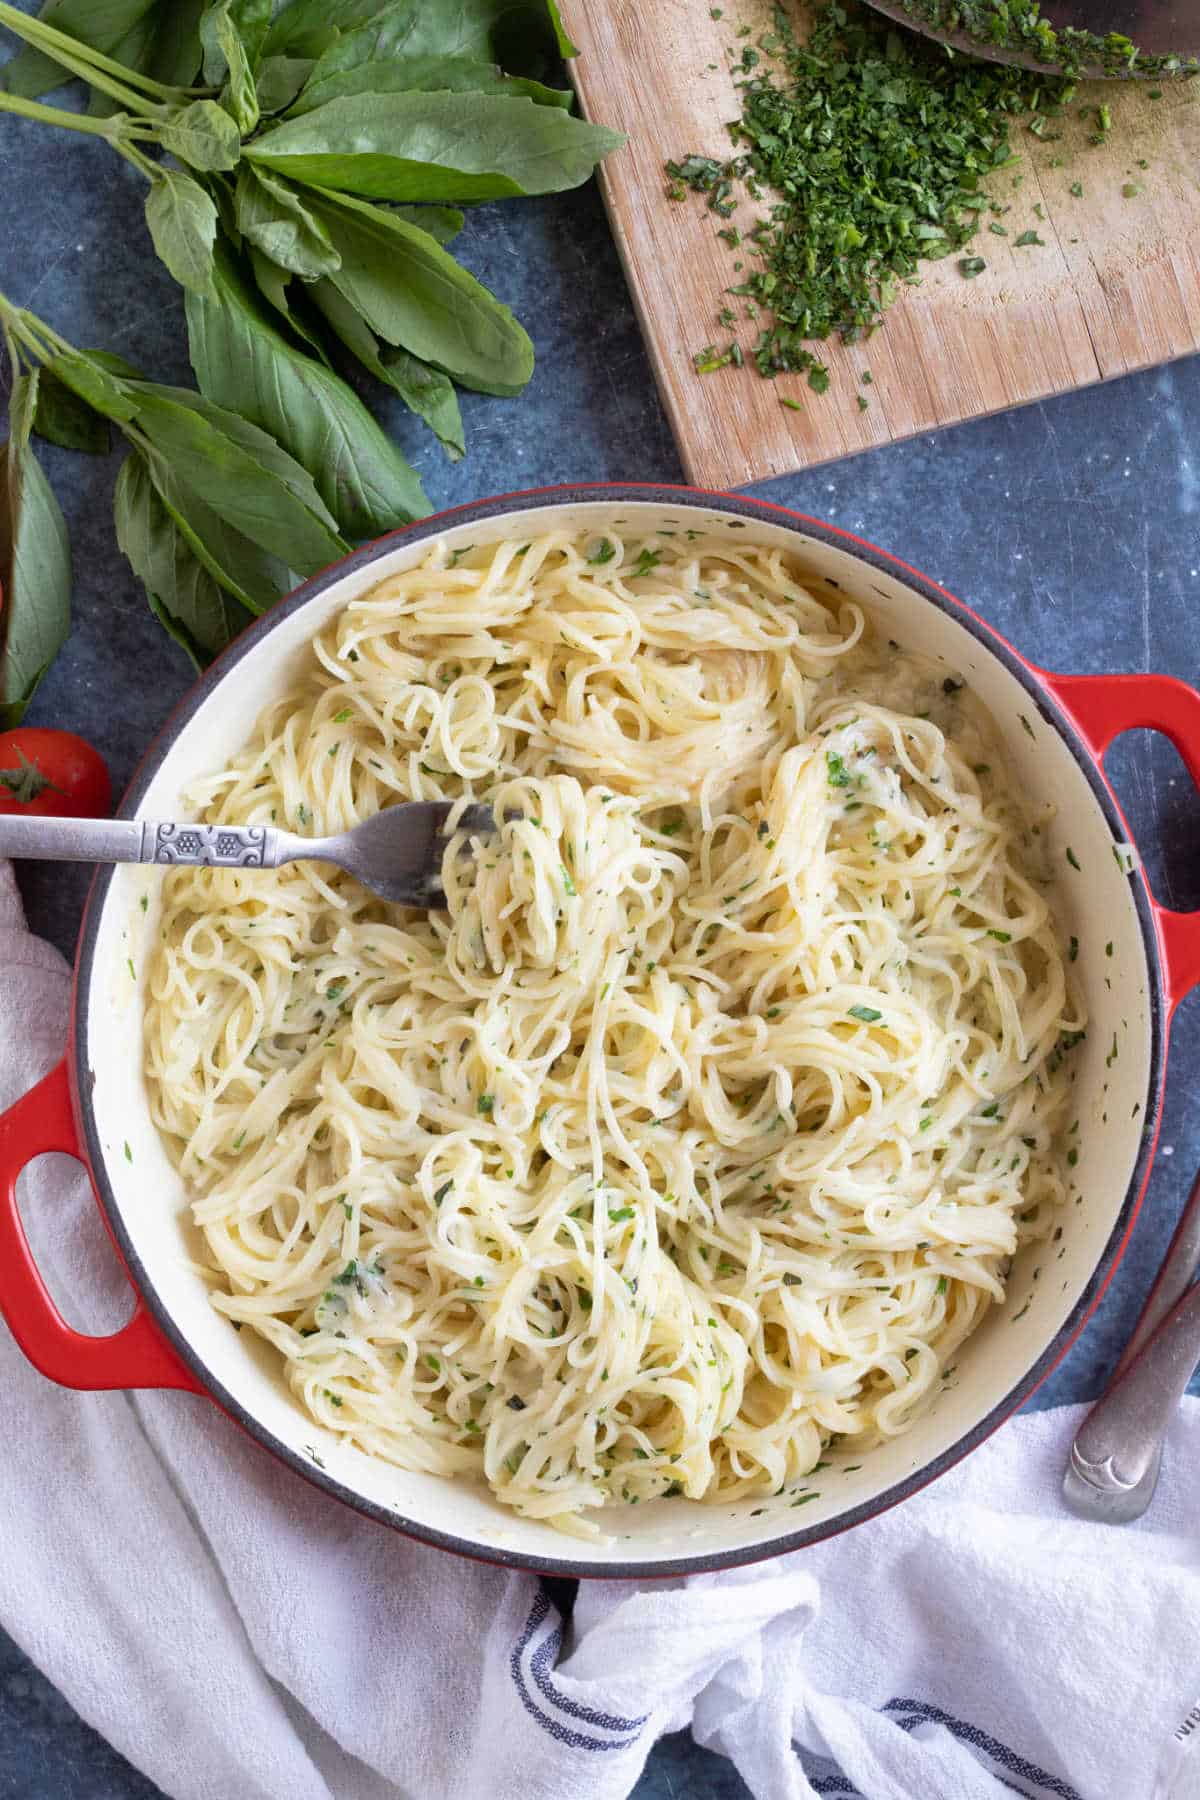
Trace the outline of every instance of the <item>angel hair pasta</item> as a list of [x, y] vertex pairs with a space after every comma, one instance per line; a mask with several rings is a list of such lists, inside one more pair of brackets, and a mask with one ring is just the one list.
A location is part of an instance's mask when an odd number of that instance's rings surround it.
[[447, 912], [399, 911], [325, 865], [170, 873], [147, 1010], [145, 1053], [155, 1116], [193, 1193], [221, 1312], [270, 1340], [301, 1403], [331, 1432], [408, 1469], [484, 1478], [504, 1503], [577, 1532], [597, 1529], [591, 1508], [676, 1495], [709, 1501], [776, 1492], [809, 1472], [834, 1433], [868, 1442], [903, 1431], [992, 1301], [1020, 1242], [1049, 1230], [1065, 1190], [1056, 1138], [1066, 1103], [1060, 1041], [1079, 1030], [1051, 911], [1028, 869], [1036, 842], [1005, 783], [986, 714], [944, 671], [879, 643], [858, 605], [814, 598], [781, 551], [691, 532], [630, 541], [556, 533], [449, 554], [443, 544], [345, 609], [316, 642], [299, 685], [266, 712], [246, 750], [193, 794], [210, 821], [277, 822], [317, 835], [412, 798], [486, 799], [498, 831], [446, 850]]

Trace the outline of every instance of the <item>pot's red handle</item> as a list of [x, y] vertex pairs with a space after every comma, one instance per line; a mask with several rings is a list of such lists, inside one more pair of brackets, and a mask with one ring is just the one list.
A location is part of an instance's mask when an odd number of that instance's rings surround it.
[[18, 1210], [16, 1188], [20, 1173], [31, 1160], [45, 1152], [60, 1151], [82, 1160], [73, 1119], [66, 1064], [64, 1060], [0, 1118], [0, 1309], [21, 1349], [39, 1371], [62, 1386], [84, 1390], [171, 1388], [204, 1391], [160, 1333], [139, 1295], [131, 1321], [111, 1336], [95, 1337], [75, 1330], [62, 1318], [35, 1263]]
[[[1200, 692], [1177, 678], [1156, 674], [1069, 675], [1045, 673], [1045, 681], [1095, 755], [1101, 759], [1116, 737], [1129, 729], [1148, 728], [1162, 732], [1177, 748], [1194, 782], [1200, 789]], [[1182, 913], [1161, 906], [1151, 895], [1162, 955], [1168, 1005], [1172, 1010], [1200, 981], [1200, 912]]]

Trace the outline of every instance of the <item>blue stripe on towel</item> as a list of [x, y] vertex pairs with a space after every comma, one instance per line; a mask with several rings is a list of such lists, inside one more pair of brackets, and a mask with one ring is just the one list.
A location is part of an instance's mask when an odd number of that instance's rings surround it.
[[510, 1671], [522, 1703], [529, 1714], [552, 1738], [568, 1747], [600, 1752], [625, 1749], [634, 1743], [649, 1714], [632, 1720], [604, 1713], [581, 1705], [555, 1689], [551, 1674], [552, 1663], [561, 1646], [562, 1633], [560, 1625], [549, 1631], [530, 1658], [530, 1673], [537, 1690], [559, 1711], [584, 1723], [603, 1729], [632, 1734], [608, 1740], [586, 1736], [546, 1714], [531, 1691], [525, 1678], [524, 1659], [533, 1638], [550, 1613], [550, 1600], [544, 1589], [538, 1590], [522, 1633], [510, 1656]]
[[1026, 1793], [1025, 1788], [1015, 1788], [1013, 1781], [1004, 1781], [1005, 1774], [1031, 1785], [1038, 1791], [1034, 1800], [1041, 1800], [1042, 1795], [1053, 1796], [1055, 1800], [1080, 1800], [1080, 1796], [1068, 1783], [1052, 1775], [976, 1726], [957, 1719], [930, 1703], [912, 1699], [893, 1699], [881, 1710], [890, 1715], [906, 1715], [895, 1719], [901, 1728], [910, 1732], [921, 1722], [930, 1722], [943, 1725], [958, 1739], [999, 1766], [991, 1772], [1015, 1792]]

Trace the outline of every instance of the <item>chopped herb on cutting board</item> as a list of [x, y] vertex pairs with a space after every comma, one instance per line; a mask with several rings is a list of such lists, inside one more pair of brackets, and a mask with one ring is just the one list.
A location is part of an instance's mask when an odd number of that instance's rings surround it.
[[[799, 42], [781, 9], [775, 22], [776, 76], [757, 71], [739, 85], [742, 118], [730, 127], [735, 153], [725, 162], [693, 156], [666, 164], [673, 199], [692, 189], [706, 195], [710, 209], [726, 217], [733, 211], [739, 186], [764, 203], [759, 222], [730, 245], [755, 262], [729, 291], [766, 314], [752, 358], [762, 375], [808, 369], [817, 361], [808, 344], [835, 334], [851, 342], [874, 328], [905, 282], [917, 278], [921, 262], [946, 257], [972, 240], [990, 203], [982, 177], [1018, 162], [1009, 138], [1014, 117], [1053, 117], [1073, 94], [1073, 85], [1000, 65], [960, 61], [866, 9], [831, 1], [817, 10], [810, 36]], [[715, 366], [719, 353], [709, 352], [705, 366]]]
[[[952, 256], [962, 280], [994, 285], [998, 273], [983, 255], [959, 255], [984, 228], [1028, 255], [1046, 250], [1049, 240], [1026, 220], [1047, 218], [1041, 203], [1021, 196], [1022, 164], [1034, 150], [1027, 137], [1051, 147], [1050, 168], [1063, 167], [1067, 158], [1054, 150], [1067, 117], [1083, 119], [1089, 142], [1104, 142], [1112, 125], [1112, 105], [1078, 99], [1073, 81], [948, 54], [942, 47], [850, 1], [828, 0], [813, 13], [811, 29], [801, 41], [781, 7], [770, 32], [728, 49], [741, 115], [729, 128], [733, 153], [725, 160], [693, 154], [666, 163], [669, 199], [703, 195], [734, 260], [718, 321], [732, 333], [750, 323], [754, 337], [708, 344], [693, 357], [698, 374], [752, 361], [761, 376], [822, 371], [809, 385], [820, 394], [829, 379], [813, 345], [832, 336], [850, 344], [871, 334], [906, 285], [920, 285], [923, 265]], [[738, 204], [750, 201], [757, 218], [747, 225]]]

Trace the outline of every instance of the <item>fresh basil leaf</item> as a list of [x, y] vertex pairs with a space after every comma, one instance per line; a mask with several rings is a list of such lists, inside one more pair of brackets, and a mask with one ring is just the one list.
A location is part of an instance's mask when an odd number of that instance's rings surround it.
[[217, 208], [219, 225], [218, 242], [223, 238], [236, 250], [243, 249], [241, 235], [237, 225], [234, 192], [234, 182], [218, 174], [209, 178], [206, 187]]
[[417, 57], [398, 60], [373, 61], [319, 75], [320, 64], [289, 110], [289, 117], [300, 116], [331, 100], [370, 93], [379, 94], [414, 91], [487, 93], [529, 98], [536, 104], [553, 106], [569, 111], [573, 102], [572, 91], [552, 88], [526, 78], [506, 76], [495, 64], [459, 57]]
[[365, 62], [403, 56], [467, 56], [500, 64], [518, 74], [538, 73], [550, 61], [577, 53], [566, 37], [553, 0], [419, 0], [398, 0], [381, 8], [378, 0], [294, 0], [276, 17], [266, 44], [268, 52], [331, 58], [331, 66], [346, 68]]
[[379, 11], [379, 0], [293, 0], [285, 5], [274, 20], [265, 41], [264, 52], [267, 56], [283, 54], [295, 57], [316, 58], [343, 34], [348, 34]]
[[230, 256], [219, 252], [214, 296], [207, 300], [188, 294], [186, 306], [192, 367], [203, 392], [271, 433], [304, 467], [311, 469], [325, 504], [350, 536], [375, 536], [431, 510], [417, 476], [350, 387], [333, 372], [290, 345], [270, 323]]
[[373, 364], [379, 360], [379, 344], [377, 338], [355, 307], [348, 301], [331, 281], [324, 279], [313, 283], [306, 289], [309, 297], [343, 344], [355, 358], [376, 373]]
[[463, 426], [456, 390], [447, 376], [403, 350], [390, 350], [382, 355], [376, 336], [330, 280], [313, 283], [309, 294], [344, 345], [375, 377], [393, 389], [413, 411], [429, 425], [453, 462], [465, 455]]
[[563, 25], [557, 0], [545, 0], [546, 9], [555, 37], [557, 50], [564, 59], [571, 59], [579, 56], [580, 52], [568, 35]]
[[262, 441], [267, 436], [232, 411], [223, 418], [206, 416], [191, 394], [176, 396], [148, 385], [138, 395], [137, 442], [144, 455], [166, 465], [173, 480], [226, 519], [230, 526], [307, 576], [337, 560], [348, 547], [328, 523], [323, 505], [319, 514], [307, 496], [315, 492], [308, 472], [273, 443], [269, 452]]
[[563, 58], [579, 54], [564, 30], [556, 0], [458, 0], [447, 10], [461, 14], [465, 29], [473, 33], [486, 32], [491, 59], [515, 74], [540, 74]]
[[[108, 54], [131, 70], [137, 70], [157, 81], [184, 88], [194, 85], [200, 73], [201, 59], [198, 23], [207, 0], [154, 0], [152, 5]], [[91, 88], [86, 111], [93, 116], [111, 116], [120, 110], [120, 103], [98, 88]]]
[[44, 367], [39, 371], [36, 412], [32, 429], [43, 439], [64, 448], [91, 454], [105, 455], [110, 447], [110, 434], [106, 420], [85, 403], [48, 368]]
[[253, 131], [259, 122], [260, 112], [254, 78], [244, 57], [234, 56], [228, 81], [222, 91], [222, 102], [230, 112], [242, 135]]
[[145, 202], [145, 215], [156, 253], [175, 279], [190, 291], [203, 293], [209, 290], [212, 277], [213, 248], [217, 226], [217, 212], [211, 198], [195, 180], [179, 171], [163, 167], [154, 178]]
[[625, 141], [621, 134], [524, 98], [452, 93], [393, 93], [332, 100], [301, 117], [282, 120], [245, 147], [246, 156], [294, 179], [367, 197], [403, 201], [471, 201], [563, 191], [578, 186], [590, 176], [598, 161]]
[[387, 209], [392, 215], [399, 218], [429, 234], [441, 245], [449, 244], [461, 232], [464, 222], [464, 214], [458, 209], [432, 205], [398, 205]]
[[[272, 0], [207, 0], [200, 23], [204, 79], [209, 86], [218, 87], [228, 79], [234, 62], [243, 58], [250, 69], [255, 69], [263, 52], [271, 21]], [[228, 33], [231, 28], [240, 48], [231, 57]]]
[[282, 318], [294, 334], [307, 345], [322, 362], [329, 363], [325, 349], [319, 339], [293, 310], [286, 291], [292, 278], [290, 271], [282, 268], [251, 243], [247, 248], [247, 256], [257, 286], [263, 297]]
[[561, 59], [577, 55], [578, 51], [566, 35], [555, 0], [495, 0], [474, 0], [473, 11], [490, 11], [494, 18], [489, 29], [490, 52], [493, 60], [512, 73], [543, 78], [556, 72]]
[[0, 582], [3, 592], [0, 620], [0, 727], [7, 729], [19, 723], [41, 679], [69, 632], [71, 579], [70, 552], [66, 528], [58, 503], [29, 443], [37, 405], [38, 371], [15, 377], [10, 398], [10, 437], [0, 452]]
[[306, 208], [300, 196], [288, 182], [270, 173], [244, 164], [238, 174], [235, 196], [237, 225], [244, 239], [256, 246], [280, 266], [308, 280], [334, 272], [341, 262], [324, 225]]
[[332, 282], [326, 279], [314, 282], [307, 289], [308, 296], [352, 355], [375, 373], [374, 363], [379, 360], [379, 342], [356, 308], [346, 299]]
[[246, 52], [251, 68], [256, 70], [262, 57], [266, 38], [270, 28], [273, 13], [276, 9], [276, 0], [231, 0], [230, 14]]
[[157, 128], [157, 135], [162, 146], [182, 162], [202, 171], [231, 170], [238, 164], [241, 152], [241, 137], [236, 123], [225, 109], [212, 100], [200, 100], [181, 108]]
[[299, 464], [272, 436], [236, 411], [223, 407], [205, 395], [194, 391], [145, 381], [133, 392], [138, 404], [137, 424], [148, 430], [148, 419], [161, 417], [161, 403], [190, 411], [252, 456], [263, 472], [278, 481], [333, 534], [337, 530], [336, 521], [327, 509], [308, 470]]
[[252, 62], [261, 49], [270, 10], [270, 0], [211, 0], [200, 22], [200, 36], [204, 51], [204, 77], [211, 86], [223, 82], [221, 101], [243, 134], [253, 131], [260, 118]]
[[404, 350], [388, 349], [381, 357], [380, 375], [414, 413], [421, 417], [434, 433], [452, 462], [461, 460], [466, 450], [461, 412], [456, 391], [448, 376]]
[[128, 378], [140, 379], [121, 358], [110, 357], [107, 353], [70, 349], [50, 359], [46, 365], [49, 371], [88, 406], [119, 425], [134, 419], [137, 404], [129, 398], [125, 385]]
[[74, 351], [75, 355], [85, 358], [90, 365], [122, 380], [144, 381], [146, 379], [141, 371], [117, 353], [102, 349], [89, 348], [82, 351]]
[[118, 473], [113, 496], [114, 522], [119, 546], [146, 589], [151, 609], [200, 670], [249, 622], [249, 613], [223, 590], [206, 567], [200, 562], [156, 491], [145, 461], [135, 452], [127, 457]]
[[[113, 55], [154, 4], [154, 0], [49, 0], [38, 13], [42, 21], [104, 54]], [[35, 97], [59, 86], [71, 78], [59, 63], [30, 45], [26, 45], [0, 70], [0, 85], [10, 93], [27, 98]]]
[[196, 85], [202, 68], [202, 48], [199, 31], [200, 20], [207, 0], [156, 0], [153, 12], [155, 27], [154, 36], [140, 72], [168, 85], [186, 88]]
[[197, 560], [208, 570], [218, 584], [255, 614], [271, 609], [281, 595], [290, 591], [298, 581], [282, 559], [274, 557], [230, 525], [223, 515], [212, 508], [177, 478], [168, 462], [151, 448], [144, 459], [157, 495]]
[[522, 390], [533, 371], [533, 347], [515, 317], [424, 231], [397, 215], [342, 195], [319, 195], [314, 189], [309, 203], [326, 225], [342, 260], [332, 280], [379, 337], [447, 373], [462, 385], [490, 393], [512, 395]]
[[281, 56], [265, 57], [256, 70], [256, 88], [261, 115], [269, 115], [282, 111], [292, 103], [300, 93], [311, 74], [314, 66], [312, 59]]
[[[202, 673], [214, 657], [194, 637], [180, 618], [170, 613], [158, 596], [147, 589], [146, 594], [149, 610], [167, 634], [182, 650], [192, 664], [197, 673]], [[192, 566], [197, 572], [199, 580], [211, 582], [211, 578], [199, 563], [193, 557]], [[213, 581], [212, 588], [218, 595], [221, 591]]]
[[221, 23], [231, 24], [229, 0], [207, 0], [200, 24], [202, 51], [202, 73], [205, 84], [212, 88], [220, 88], [229, 76], [229, 62], [227, 53], [221, 38]]
[[[155, 9], [153, 4], [114, 47], [110, 53], [114, 59], [133, 69], [140, 68], [151, 54], [155, 36]], [[123, 110], [122, 103], [97, 87], [88, 87], [86, 113], [93, 117], [111, 117]], [[71, 78], [64, 68], [60, 73], [60, 81]]]

